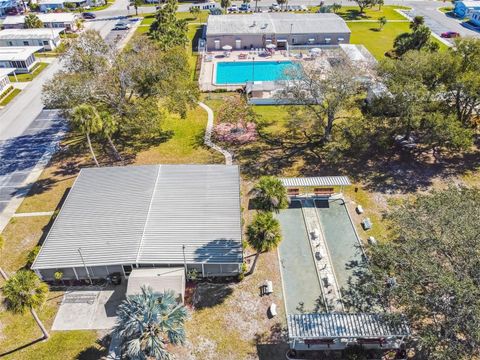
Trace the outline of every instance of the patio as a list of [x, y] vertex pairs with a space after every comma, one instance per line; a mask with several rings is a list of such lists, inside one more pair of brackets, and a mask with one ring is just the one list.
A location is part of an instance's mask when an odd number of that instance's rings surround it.
[[96, 287], [86, 287], [65, 292], [63, 299], [53, 323], [52, 330], [100, 330], [111, 329], [114, 325], [116, 321], [116, 310], [118, 306], [125, 298], [127, 284], [125, 282], [118, 286]]

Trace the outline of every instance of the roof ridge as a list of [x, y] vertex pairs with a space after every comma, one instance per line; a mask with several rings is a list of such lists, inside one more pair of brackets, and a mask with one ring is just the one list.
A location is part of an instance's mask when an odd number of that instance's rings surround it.
[[150, 217], [150, 213], [157, 189], [158, 179], [159, 181], [162, 165], [158, 165], [158, 169], [157, 174], [155, 181], [153, 190], [152, 192], [150, 201], [145, 222], [143, 229], [142, 234], [135, 261], [136, 264], [138, 264], [141, 252], [143, 248], [143, 244], [146, 230]]

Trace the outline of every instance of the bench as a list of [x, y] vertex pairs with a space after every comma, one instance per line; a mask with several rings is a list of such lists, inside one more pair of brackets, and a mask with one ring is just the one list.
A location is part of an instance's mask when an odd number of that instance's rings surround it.
[[334, 192], [334, 188], [314, 188], [314, 194], [317, 196], [329, 196], [333, 194]]
[[287, 189], [287, 195], [290, 196], [297, 196], [301, 193], [300, 192], [298, 188], [290, 188], [292, 189]]
[[368, 230], [372, 228], [373, 225], [370, 219], [368, 218], [364, 219], [361, 223], [361, 224], [364, 230]]

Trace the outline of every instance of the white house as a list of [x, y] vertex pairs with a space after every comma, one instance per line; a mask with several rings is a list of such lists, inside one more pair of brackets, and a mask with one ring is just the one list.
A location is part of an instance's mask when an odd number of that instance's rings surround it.
[[[74, 13], [61, 12], [63, 13], [56, 13], [38, 14], [39, 19], [41, 20], [45, 28], [51, 28], [64, 29], [67, 31], [77, 31], [77, 25], [78, 15]], [[24, 28], [25, 16], [21, 15], [15, 16], [7, 16], [2, 24], [4, 29], [20, 29]]]
[[26, 73], [30, 72], [32, 68], [36, 65], [37, 61], [34, 55], [34, 53], [42, 49], [42, 47], [27, 46], [25, 47], [0, 47], [0, 68], [14, 68], [16, 73]]
[[9, 89], [11, 88], [11, 84], [8, 75], [14, 72], [16, 70], [13, 68], [3, 68], [1, 69], [0, 70], [0, 97], [4, 96]]
[[0, 31], [0, 47], [15, 46], [41, 46], [45, 50], [53, 50], [60, 44], [61, 40], [60, 34], [65, 30], [63, 29], [54, 29], [41, 28], [37, 29], [8, 29]]

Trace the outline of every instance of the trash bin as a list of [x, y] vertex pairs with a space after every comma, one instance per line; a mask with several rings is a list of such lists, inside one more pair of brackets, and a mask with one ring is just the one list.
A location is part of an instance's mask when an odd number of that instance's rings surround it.
[[113, 273], [108, 276], [107, 279], [111, 284], [116, 285], [120, 285], [122, 280], [121, 274], [117, 272], [118, 273]]

